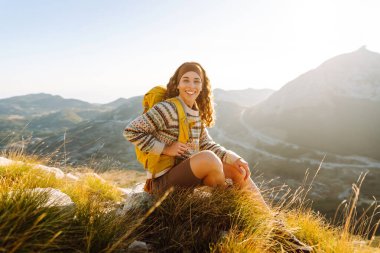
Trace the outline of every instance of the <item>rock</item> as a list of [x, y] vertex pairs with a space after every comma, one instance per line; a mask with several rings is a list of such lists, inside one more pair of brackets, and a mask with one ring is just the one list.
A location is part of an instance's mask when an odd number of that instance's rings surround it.
[[124, 195], [126, 196], [131, 195], [135, 193], [140, 193], [144, 192], [144, 184], [146, 183], [139, 183], [134, 186], [130, 188], [120, 188], [120, 187], [118, 188], [123, 194]]
[[106, 181], [106, 180], [96, 173], [92, 172], [86, 172], [88, 173], [84, 173], [80, 174], [80, 177], [93, 177], [98, 179], [102, 182], [105, 183]]
[[66, 178], [74, 181], [78, 181], [79, 179], [79, 177], [71, 173], [67, 173], [65, 176]]
[[60, 191], [60, 190], [49, 187], [47, 188], [42, 188], [26, 189], [14, 191], [9, 191], [8, 193], [8, 197], [10, 198], [14, 198], [15, 196], [19, 196], [20, 193], [25, 193], [36, 194], [38, 198], [39, 194], [48, 193], [48, 198], [46, 202], [40, 207], [51, 207], [70, 208], [74, 208], [75, 204], [68, 195]]
[[45, 166], [43, 165], [34, 165], [33, 168], [38, 169], [40, 169], [46, 172], [54, 174], [57, 179], [61, 179], [65, 177], [65, 173], [61, 170], [58, 168]]
[[75, 205], [74, 203], [68, 195], [64, 193], [59, 190], [50, 187], [48, 188], [35, 188], [29, 191], [34, 192], [44, 193], [45, 192], [49, 194], [49, 198], [47, 202], [45, 203], [44, 207], [52, 207], [52, 206], [56, 207], [60, 207], [67, 208], [74, 207]]
[[149, 247], [145, 242], [139, 241], [136, 240], [129, 245], [127, 253], [142, 253], [149, 252]]
[[[39, 165], [33, 165], [33, 168], [36, 169], [40, 169], [46, 172], [54, 174], [57, 179], [61, 179], [65, 177], [65, 173], [61, 170], [59, 168], [44, 166], [46, 165], [41, 165], [37, 164]], [[15, 161], [2, 157], [0, 157], [0, 166], [8, 166], [12, 164], [26, 164], [24, 163], [19, 161]]]
[[122, 205], [122, 206], [117, 212], [118, 215], [123, 215], [130, 211], [135, 210], [139, 210], [142, 212], [147, 212], [149, 209], [154, 203], [154, 199], [153, 195], [151, 195], [145, 192], [141, 192], [137, 193], [133, 193], [128, 196], [126, 200]]
[[4, 157], [0, 157], [0, 166], [7, 166], [13, 163], [13, 161], [8, 159]]

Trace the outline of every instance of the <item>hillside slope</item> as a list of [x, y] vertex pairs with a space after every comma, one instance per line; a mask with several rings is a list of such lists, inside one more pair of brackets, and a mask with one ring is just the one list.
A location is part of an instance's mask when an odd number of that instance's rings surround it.
[[254, 127], [271, 136], [303, 146], [318, 149], [324, 152], [329, 152], [346, 155], [356, 155], [367, 156], [380, 161], [380, 54], [369, 51], [363, 47], [354, 52], [337, 56], [325, 62], [317, 68], [306, 73], [288, 83], [262, 103], [250, 111], [246, 116], [246, 121]]

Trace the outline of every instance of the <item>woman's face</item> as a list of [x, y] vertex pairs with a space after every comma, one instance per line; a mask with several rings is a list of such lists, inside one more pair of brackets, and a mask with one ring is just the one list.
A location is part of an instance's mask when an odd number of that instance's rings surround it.
[[202, 82], [200, 77], [197, 73], [193, 71], [189, 71], [184, 74], [181, 78], [177, 87], [179, 91], [179, 95], [182, 100], [191, 108], [192, 108], [194, 104], [202, 89]]

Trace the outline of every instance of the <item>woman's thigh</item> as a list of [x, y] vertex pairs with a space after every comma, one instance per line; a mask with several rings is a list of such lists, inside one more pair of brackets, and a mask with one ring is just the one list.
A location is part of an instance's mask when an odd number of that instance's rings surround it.
[[160, 177], [153, 180], [153, 191], [160, 192], [164, 192], [172, 186], [184, 187], [189, 188], [198, 186], [202, 184], [202, 179], [197, 178], [194, 174], [191, 168], [190, 163], [190, 157], [172, 168], [166, 173]]

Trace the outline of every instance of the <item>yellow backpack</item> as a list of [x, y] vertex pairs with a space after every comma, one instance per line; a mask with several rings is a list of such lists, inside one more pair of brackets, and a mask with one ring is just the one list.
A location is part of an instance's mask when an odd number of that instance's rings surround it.
[[[162, 155], [152, 154], [147, 152], [141, 151], [136, 145], [135, 149], [137, 160], [151, 173], [153, 179], [155, 174], [160, 172], [167, 168], [175, 165], [175, 157], [165, 155], [161, 154]], [[181, 102], [178, 98], [174, 97], [166, 100], [174, 103], [177, 109], [179, 121], [179, 135], [178, 142], [186, 143], [189, 139], [189, 126], [185, 112]], [[166, 88], [162, 86], [156, 86], [147, 92], [144, 96], [142, 103], [145, 113], [150, 109], [157, 103], [163, 101], [166, 93]], [[151, 193], [151, 187], [152, 181], [148, 179], [146, 183], [144, 188], [147, 192]]]

